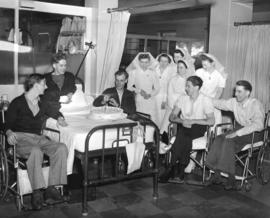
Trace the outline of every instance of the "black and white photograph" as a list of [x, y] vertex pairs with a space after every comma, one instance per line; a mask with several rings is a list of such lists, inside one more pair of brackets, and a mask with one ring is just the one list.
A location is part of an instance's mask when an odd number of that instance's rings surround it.
[[0, 218], [9, 218], [159, 218], [270, 218], [270, 0], [0, 0]]

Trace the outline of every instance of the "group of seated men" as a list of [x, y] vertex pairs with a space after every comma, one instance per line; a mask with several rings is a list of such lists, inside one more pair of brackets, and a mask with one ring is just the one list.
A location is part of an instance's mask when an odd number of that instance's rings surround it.
[[[214, 107], [223, 110], [233, 111], [237, 124], [233, 131], [225, 135], [221, 135], [217, 137], [212, 145], [207, 158], [207, 164], [209, 168], [215, 171], [212, 182], [218, 184], [220, 183], [220, 172], [225, 172], [229, 174], [228, 182], [225, 187], [227, 190], [236, 189], [235, 178], [234, 153], [240, 150], [243, 146], [249, 142], [253, 131], [259, 131], [263, 129], [264, 118], [265, 114], [262, 104], [257, 100], [250, 97], [252, 86], [248, 81], [241, 80], [236, 83], [235, 97], [228, 100], [211, 100], [199, 92], [203, 82], [198, 76], [191, 76], [187, 79], [186, 86], [186, 95], [179, 97], [170, 118], [171, 121], [179, 124], [176, 139], [172, 147], [172, 164], [177, 172], [173, 179], [180, 183], [184, 182], [184, 170], [188, 163], [190, 151], [192, 146], [192, 140], [203, 135], [206, 130], [206, 126], [215, 124], [214, 111]], [[52, 117], [58, 121], [59, 125], [64, 125], [62, 122], [62, 117], [55, 117], [55, 114], [51, 114], [46, 104], [41, 101], [39, 96], [43, 94], [46, 87], [46, 81], [43, 75], [37, 74], [31, 74], [24, 83], [25, 93], [19, 96], [12, 101], [7, 111], [6, 124], [6, 132], [8, 143], [12, 145], [16, 145], [18, 155], [27, 159], [27, 169], [31, 186], [33, 190], [32, 199], [32, 204], [34, 209], [41, 209], [43, 202], [43, 194], [41, 190], [45, 187], [45, 182], [42, 174], [41, 165], [44, 153], [48, 155], [50, 159], [50, 169], [48, 187], [45, 191], [45, 197], [47, 201], [58, 201], [63, 198], [54, 186], [67, 183], [66, 165], [68, 151], [65, 144], [50, 140], [41, 134], [42, 126], [47, 117]], [[115, 87], [111, 88], [105, 90], [102, 95], [96, 98], [93, 104], [95, 106], [99, 106], [107, 104], [116, 107], [121, 107], [127, 115], [136, 113], [135, 94], [124, 87], [128, 80], [128, 75], [125, 70], [120, 70], [115, 73]]]
[[[173, 144], [172, 149], [171, 170], [175, 172], [173, 174], [172, 182], [180, 183], [184, 182], [185, 169], [189, 162], [189, 158], [193, 140], [203, 136], [207, 130], [207, 126], [213, 126], [215, 122], [214, 112], [214, 108], [221, 110], [233, 112], [236, 123], [233, 130], [217, 137], [214, 141], [208, 154], [206, 163], [209, 168], [214, 171], [214, 177], [213, 175], [208, 183], [218, 184], [222, 184], [221, 175], [221, 171], [229, 174], [227, 182], [224, 186], [225, 190], [235, 190], [238, 188], [235, 180], [235, 165], [234, 154], [239, 151], [247, 144], [251, 141], [253, 132], [262, 130], [264, 126], [264, 119], [265, 115], [264, 108], [261, 102], [254, 98], [250, 97], [252, 90], [251, 84], [247, 81], [241, 80], [236, 83], [235, 92], [235, 97], [227, 100], [213, 100], [199, 92], [203, 82], [201, 78], [197, 76], [190, 76], [187, 80], [185, 85], [186, 95], [180, 96], [179, 97], [170, 116], [170, 121], [178, 124], [178, 128], [176, 138]], [[115, 72], [115, 88], [106, 89], [94, 102], [94, 106], [99, 106], [107, 104], [117, 107], [121, 107], [128, 115], [136, 112], [135, 97], [134, 93], [125, 88], [128, 79], [128, 75], [124, 70]], [[256, 135], [254, 142], [258, 141], [262, 139], [261, 135]]]
[[[221, 176], [220, 172], [224, 172], [228, 174], [228, 179], [224, 187], [227, 190], [238, 190], [235, 178], [235, 153], [239, 152], [247, 144], [251, 142], [253, 132], [262, 130], [264, 127], [264, 120], [265, 114], [263, 106], [258, 100], [250, 97], [252, 87], [249, 81], [241, 80], [236, 83], [235, 92], [235, 97], [227, 100], [211, 100], [207, 97], [201, 94], [199, 90], [202, 86], [202, 80], [196, 76], [190, 76], [186, 82], [186, 91], [187, 95], [179, 98], [170, 117], [170, 120], [179, 124], [177, 135], [172, 147], [172, 169], [175, 173], [172, 182], [180, 183], [184, 183], [184, 171], [189, 162], [189, 157], [192, 146], [192, 140], [200, 137], [204, 135], [206, 131], [206, 126], [211, 126], [215, 123], [214, 112], [214, 107], [221, 110], [233, 112], [236, 124], [233, 130], [224, 134], [220, 135], [216, 137], [208, 153], [206, 160], [207, 167], [215, 172], [208, 183], [211, 184], [222, 184]], [[261, 140], [262, 136], [258, 135], [254, 138], [254, 142]]]

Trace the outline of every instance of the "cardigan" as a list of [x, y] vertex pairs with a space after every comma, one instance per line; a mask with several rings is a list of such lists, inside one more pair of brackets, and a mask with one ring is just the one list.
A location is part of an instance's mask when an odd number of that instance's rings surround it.
[[24, 132], [36, 134], [41, 134], [41, 131], [44, 123], [47, 118], [50, 117], [56, 119], [58, 118], [51, 109], [44, 104], [45, 103], [40, 101], [38, 102], [39, 108], [39, 112], [34, 116], [31, 110], [28, 105], [27, 101], [25, 97], [25, 94], [22, 94], [14, 99], [10, 104], [8, 108], [6, 116], [6, 120], [5, 131], [9, 130], [9, 129], [15, 132]]

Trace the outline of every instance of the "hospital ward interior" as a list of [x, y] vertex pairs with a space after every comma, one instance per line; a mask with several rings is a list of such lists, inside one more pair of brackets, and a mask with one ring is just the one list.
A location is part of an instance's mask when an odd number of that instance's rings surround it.
[[270, 0], [0, 0], [0, 218], [76, 218], [80, 217], [103, 218], [256, 218], [270, 218], [270, 51], [269, 47], [270, 31]]

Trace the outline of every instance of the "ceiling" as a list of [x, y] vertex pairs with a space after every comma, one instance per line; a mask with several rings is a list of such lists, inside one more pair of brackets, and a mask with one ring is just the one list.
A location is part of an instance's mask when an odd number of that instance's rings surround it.
[[[197, 6], [201, 6], [207, 4], [212, 4], [217, 0], [119, 0], [119, 6], [120, 8], [125, 7], [132, 7], [148, 5], [155, 4], [161, 4], [154, 7], [144, 7], [134, 10], [132, 10], [132, 13], [141, 13], [157, 11], [162, 10], [167, 10], [179, 8], [184, 8]], [[254, 10], [259, 12], [260, 11], [269, 11], [270, 13], [270, 0], [232, 0], [233, 2], [250, 6], [254, 5]], [[39, 1], [44, 1], [54, 3], [67, 4], [69, 5], [84, 6], [84, 4], [85, 0], [36, 0]]]

